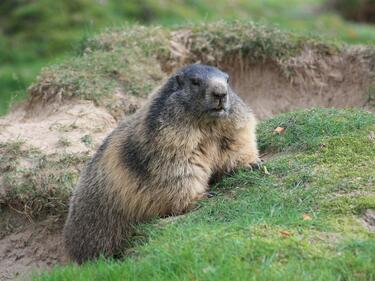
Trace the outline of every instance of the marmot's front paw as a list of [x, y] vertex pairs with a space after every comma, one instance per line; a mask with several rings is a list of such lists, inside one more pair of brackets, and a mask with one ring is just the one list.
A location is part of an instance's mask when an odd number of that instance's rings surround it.
[[213, 191], [209, 191], [205, 193], [205, 195], [207, 198], [211, 198], [217, 196], [218, 194], [218, 193]]
[[263, 164], [264, 161], [262, 159], [258, 158], [255, 161], [255, 162], [249, 164], [248, 167], [249, 169], [253, 171], [254, 170], [259, 170]]

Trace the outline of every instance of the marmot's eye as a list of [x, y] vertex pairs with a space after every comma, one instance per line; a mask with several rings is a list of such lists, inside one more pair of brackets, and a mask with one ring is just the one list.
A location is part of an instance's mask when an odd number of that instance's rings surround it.
[[191, 78], [191, 81], [192, 85], [196, 86], [200, 86], [201, 84], [201, 80], [198, 78]]

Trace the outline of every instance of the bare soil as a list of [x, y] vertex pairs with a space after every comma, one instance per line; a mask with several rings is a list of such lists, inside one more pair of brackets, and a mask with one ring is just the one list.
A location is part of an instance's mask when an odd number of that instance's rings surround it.
[[371, 231], [375, 232], [375, 210], [367, 209], [364, 213], [362, 219], [364, 225]]
[[61, 221], [55, 221], [52, 219], [48, 219], [38, 223], [29, 223], [14, 230], [11, 234], [7, 235], [0, 240], [0, 280], [27, 279], [31, 273], [45, 270], [56, 264], [66, 264], [68, 260], [65, 255], [62, 243], [61, 233], [62, 225]]
[[[30, 146], [38, 148], [46, 154], [59, 152], [72, 153], [91, 151], [91, 148], [101, 142], [111, 129], [115, 128], [116, 120], [103, 108], [97, 107], [90, 101], [86, 101], [73, 99], [62, 104], [53, 104], [46, 108], [41, 109], [38, 114], [27, 110], [23, 107], [18, 108], [5, 117], [0, 119], [0, 128], [2, 127], [0, 138], [1, 143], [14, 140], [23, 141]], [[93, 141], [92, 144], [85, 143], [82, 138], [88, 134]]]
[[[37, 148], [47, 155], [85, 152], [92, 153], [105, 137], [116, 125], [115, 118], [104, 109], [96, 106], [91, 101], [71, 100], [63, 104], [51, 104], [48, 109], [40, 110], [39, 114], [26, 110], [26, 106], [21, 106], [5, 117], [0, 119], [0, 142], [21, 141], [27, 146]], [[61, 238], [62, 220], [55, 221], [50, 218], [41, 222], [33, 222], [31, 218], [25, 219], [24, 215], [11, 212], [4, 213], [0, 208], [0, 281], [6, 280], [21, 279], [35, 271], [45, 270], [56, 264], [63, 264], [67, 262], [64, 252]], [[28, 162], [24, 161], [20, 163], [20, 168], [27, 168]], [[83, 141], [84, 136], [88, 136], [92, 143]]]

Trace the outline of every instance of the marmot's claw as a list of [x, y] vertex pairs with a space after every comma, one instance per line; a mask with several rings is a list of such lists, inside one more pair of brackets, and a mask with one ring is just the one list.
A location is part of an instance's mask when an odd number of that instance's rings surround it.
[[209, 198], [211, 198], [218, 195], [218, 193], [213, 191], [210, 191], [206, 193], [206, 197]]
[[249, 168], [251, 171], [255, 170], [259, 170], [262, 166], [264, 161], [261, 159], [257, 159], [256, 162], [252, 163], [249, 164]]

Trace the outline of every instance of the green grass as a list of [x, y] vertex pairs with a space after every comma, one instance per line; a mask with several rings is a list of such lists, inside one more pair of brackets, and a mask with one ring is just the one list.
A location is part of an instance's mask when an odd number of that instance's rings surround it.
[[[60, 280], [347, 280], [375, 280], [375, 233], [368, 230], [360, 221], [361, 214], [367, 209], [375, 208], [375, 143], [368, 135], [375, 130], [375, 115], [357, 110], [314, 109], [280, 115], [260, 124], [258, 131], [260, 145], [263, 152], [278, 152], [265, 164], [268, 174], [263, 168], [259, 171], [239, 171], [232, 176], [224, 178], [214, 189], [220, 194], [216, 197], [201, 201], [197, 210], [171, 222], [159, 220], [139, 226], [133, 244], [132, 254], [121, 261], [101, 260], [80, 266], [72, 265], [57, 267], [50, 273], [35, 275], [33, 280], [55, 281]], [[276, 126], [286, 126], [286, 132], [279, 135], [274, 133]]]
[[[374, 118], [372, 114], [364, 114], [357, 110], [345, 110], [329, 109], [322, 111], [318, 109], [304, 110], [279, 115], [269, 120], [262, 122], [259, 126], [259, 148], [262, 150], [272, 150], [277, 152], [299, 150], [313, 150], [326, 145], [324, 139], [328, 137], [339, 137], [343, 135], [347, 135], [360, 129], [374, 122]], [[281, 134], [277, 134], [269, 128], [275, 128], [280, 126], [286, 130]]]

